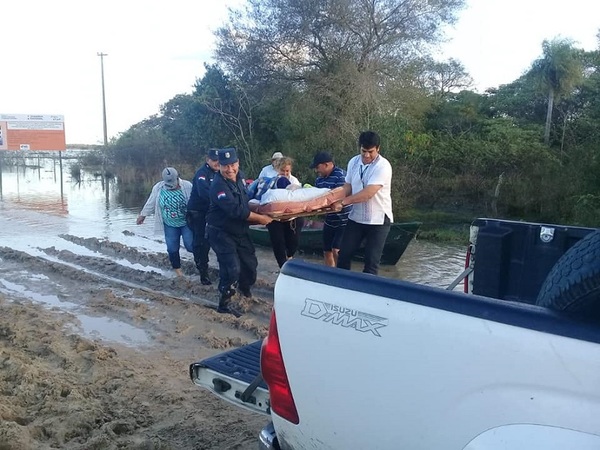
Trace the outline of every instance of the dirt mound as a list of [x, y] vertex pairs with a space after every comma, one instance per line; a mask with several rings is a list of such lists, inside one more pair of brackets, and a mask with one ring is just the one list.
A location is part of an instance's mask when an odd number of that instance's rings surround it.
[[[172, 277], [165, 254], [142, 252], [119, 243], [61, 235], [63, 239], [94, 252], [91, 256], [49, 246], [36, 255], [0, 247], [0, 407], [0, 449], [191, 449], [256, 448], [256, 435], [269, 418], [249, 413], [227, 404], [193, 385], [189, 378], [189, 364], [224, 349], [246, 344], [266, 336], [274, 286], [264, 280], [258, 280], [252, 300], [237, 296], [233, 299], [245, 313], [241, 318], [216, 313], [216, 286], [201, 286], [194, 265], [186, 260], [183, 278]], [[102, 324], [120, 326], [118, 340], [104, 334], [100, 325], [90, 334], [85, 325], [93, 319]], [[128, 330], [139, 332], [144, 337], [138, 342], [127, 341]]]

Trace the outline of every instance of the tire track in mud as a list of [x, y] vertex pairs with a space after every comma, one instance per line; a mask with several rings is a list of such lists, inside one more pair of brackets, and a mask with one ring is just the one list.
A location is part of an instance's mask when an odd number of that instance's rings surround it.
[[[199, 296], [212, 296], [216, 299], [209, 305], [217, 303], [216, 285], [218, 277], [218, 269], [209, 268], [209, 273], [214, 282], [212, 287], [202, 286], [199, 282], [198, 272], [193, 262], [181, 259], [182, 270], [185, 275], [194, 278], [185, 280], [182, 285], [179, 279], [168, 278], [155, 271], [150, 275], [144, 271], [138, 271], [132, 272], [131, 268], [121, 265], [113, 261], [114, 267], [110, 267], [110, 263], [105, 265], [105, 269], [112, 276], [116, 278], [123, 278], [121, 271], [125, 272], [128, 280], [133, 276], [133, 282], [152, 290], [170, 292], [174, 291], [172, 295], [186, 299], [193, 299]], [[160, 254], [143, 252], [118, 242], [102, 240], [95, 238], [83, 238], [71, 235], [64, 234], [59, 236], [70, 242], [106, 256], [123, 259], [132, 264], [139, 264], [143, 266], [154, 268], [162, 267], [166, 269], [170, 267], [168, 258], [165, 253]], [[270, 313], [270, 308], [273, 302], [274, 288], [273, 284], [261, 278], [259, 273], [256, 283], [252, 289], [255, 297], [268, 303], [267, 313]], [[74, 259], [76, 264], [87, 264], [88, 257], [77, 258], [77, 255], [71, 256], [62, 255], [65, 261], [70, 261]], [[99, 263], [97, 267], [87, 267], [97, 272], [105, 273], [98, 269], [103, 264]], [[164, 284], [166, 280], [169, 286], [165, 291]]]
[[[85, 238], [62, 234], [62, 239], [97, 253], [99, 256], [80, 255], [67, 250], [58, 250], [54, 247], [38, 249], [49, 256], [45, 263], [56, 272], [67, 271], [68, 266], [71, 270], [71, 279], [82, 279], [81, 273], [74, 277], [78, 270], [100, 280], [104, 279], [109, 284], [119, 283], [130, 288], [138, 289], [150, 293], [157, 293], [184, 301], [196, 302], [208, 307], [216, 307], [218, 300], [216, 285], [218, 270], [210, 268], [211, 276], [214, 281], [212, 286], [200, 285], [197, 270], [192, 261], [182, 260], [182, 267], [185, 277], [181, 278], [165, 276], [160, 267], [169, 272], [169, 262], [166, 254], [143, 252], [120, 243], [94, 238]], [[259, 278], [253, 288], [254, 298], [249, 300], [238, 296], [234, 298], [245, 313], [251, 311], [259, 315], [269, 315], [273, 300], [273, 284]], [[5, 247], [0, 255], [12, 259], [24, 259], [29, 256], [30, 263], [34, 264], [36, 257]], [[144, 267], [140, 269], [119, 263], [118, 259]]]
[[[89, 293], [93, 292], [101, 299], [94, 302], [96, 308], [112, 308], [114, 313], [120, 311], [127, 312], [134, 308], [140, 308], [140, 301], [148, 301], [168, 306], [178, 303], [189, 307], [193, 305], [206, 307], [192, 312], [200, 319], [242, 331], [249, 332], [258, 338], [265, 337], [272, 304], [272, 286], [266, 286], [261, 292], [266, 292], [268, 296], [258, 296], [248, 299], [238, 294], [231, 299], [244, 314], [241, 319], [220, 315], [214, 311], [218, 303], [216, 285], [204, 286], [199, 283], [199, 279], [171, 277], [166, 277], [157, 271], [146, 265], [162, 260], [162, 255], [144, 253], [118, 243], [102, 242], [95, 239], [70, 238], [77, 244], [83, 243], [86, 248], [95, 251], [99, 249], [99, 256], [80, 255], [67, 250], [58, 250], [54, 247], [40, 249], [45, 255], [35, 256], [25, 252], [5, 247], [0, 247], [0, 258], [9, 261], [14, 261], [27, 270], [53, 276], [55, 282], [62, 285], [79, 285], [81, 290]], [[242, 344], [235, 342], [231, 342], [211, 330], [198, 336], [212, 348], [225, 348]], [[126, 266], [112, 259], [116, 254], [131, 263], [145, 265], [146, 271]], [[189, 263], [191, 270], [196, 271], [194, 264]]]

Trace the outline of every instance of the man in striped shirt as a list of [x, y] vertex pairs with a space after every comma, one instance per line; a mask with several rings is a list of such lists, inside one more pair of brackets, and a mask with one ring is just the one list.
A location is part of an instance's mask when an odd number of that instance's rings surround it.
[[[350, 210], [353, 206], [346, 206], [341, 211], [327, 214], [325, 220], [323, 231], [323, 248], [325, 264], [331, 267], [336, 267], [340, 246]], [[336, 166], [330, 153], [322, 151], [316, 154], [310, 167], [315, 170], [318, 176], [315, 183], [316, 188], [324, 188], [333, 189], [345, 185], [345, 171], [339, 167]]]

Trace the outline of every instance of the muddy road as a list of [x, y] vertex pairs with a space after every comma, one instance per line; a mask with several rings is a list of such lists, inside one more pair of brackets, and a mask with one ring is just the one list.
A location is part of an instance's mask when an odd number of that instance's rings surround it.
[[64, 245], [38, 246], [36, 254], [0, 245], [0, 449], [255, 449], [257, 432], [269, 421], [267, 417], [250, 413], [229, 405], [191, 383], [188, 372], [189, 364], [219, 351], [252, 342], [266, 335], [273, 294], [273, 273], [261, 277], [259, 263], [259, 278], [250, 300], [237, 295], [233, 300], [245, 314], [240, 318], [216, 313], [217, 285], [203, 286], [190, 258], [183, 261], [184, 278], [174, 277], [165, 252], [141, 251], [118, 242], [61, 234], [55, 241], [81, 250], [65, 250]]

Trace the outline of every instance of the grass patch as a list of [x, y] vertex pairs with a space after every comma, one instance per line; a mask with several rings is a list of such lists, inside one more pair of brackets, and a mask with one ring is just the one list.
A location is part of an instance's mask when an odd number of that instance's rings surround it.
[[464, 230], [437, 228], [424, 229], [422, 227], [417, 234], [418, 239], [432, 242], [454, 244], [459, 244], [468, 245], [469, 237], [469, 232], [468, 227]]

